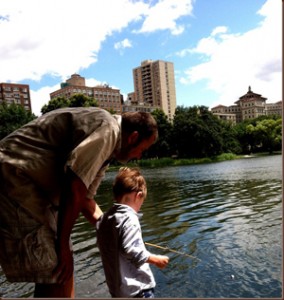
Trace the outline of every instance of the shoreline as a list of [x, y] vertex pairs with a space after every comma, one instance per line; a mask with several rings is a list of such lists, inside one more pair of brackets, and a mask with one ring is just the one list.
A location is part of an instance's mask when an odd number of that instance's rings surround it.
[[[163, 167], [178, 166], [183, 166], [199, 164], [213, 163], [239, 159], [260, 157], [263, 156], [282, 155], [282, 151], [278, 151], [271, 154], [267, 153], [255, 153], [243, 155], [238, 155], [230, 153], [224, 153], [215, 157], [195, 158], [185, 159], [187, 158], [170, 158], [172, 157], [159, 158], [143, 159], [127, 163], [127, 166], [132, 167], [159, 168]], [[114, 164], [109, 166], [108, 170], [113, 171], [118, 170], [122, 165], [118, 164], [118, 165]]]

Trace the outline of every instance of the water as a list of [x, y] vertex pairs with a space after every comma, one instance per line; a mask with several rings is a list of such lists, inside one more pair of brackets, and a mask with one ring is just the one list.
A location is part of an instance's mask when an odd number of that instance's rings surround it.
[[[177, 298], [282, 298], [282, 180], [281, 155], [267, 157], [253, 158], [201, 165], [142, 170], [148, 184], [148, 196], [142, 208], [143, 216], [141, 220], [144, 241], [173, 249], [193, 256], [193, 258], [148, 246], [153, 253], [169, 255], [170, 263], [166, 269], [162, 270], [152, 267], [157, 282], [156, 297]], [[74, 228], [72, 236], [75, 254], [76, 286], [76, 298], [103, 298], [110, 297], [105, 282], [104, 275], [96, 243], [95, 231], [81, 216]], [[33, 284], [28, 283], [9, 284], [0, 270], [0, 297], [31, 297], [33, 292]], [[111, 184], [116, 172], [108, 172], [105, 179], [98, 192], [97, 200], [104, 211], [111, 205]]]

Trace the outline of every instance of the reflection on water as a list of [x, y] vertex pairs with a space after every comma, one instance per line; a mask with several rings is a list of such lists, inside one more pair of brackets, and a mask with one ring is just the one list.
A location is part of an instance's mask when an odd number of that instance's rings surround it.
[[[282, 293], [281, 265], [282, 259], [282, 207], [281, 190], [282, 186], [281, 155], [268, 157], [254, 158], [203, 165], [142, 170], [148, 185], [148, 196], [142, 208], [143, 215], [141, 224], [145, 241], [174, 249], [191, 255], [197, 259], [191, 258], [164, 250], [148, 247], [151, 252], [169, 255], [171, 259], [168, 267], [163, 270], [152, 267], [157, 282], [156, 297], [220, 298], [253, 297], [281, 297]], [[76, 274], [76, 297], [109, 297], [96, 242], [95, 230], [81, 217], [76, 224], [72, 236], [75, 254]], [[28, 297], [32, 295], [33, 284], [9, 284], [1, 273], [0, 292], [3, 297]], [[99, 190], [97, 200], [104, 211], [111, 205], [111, 184], [116, 172], [109, 172]]]

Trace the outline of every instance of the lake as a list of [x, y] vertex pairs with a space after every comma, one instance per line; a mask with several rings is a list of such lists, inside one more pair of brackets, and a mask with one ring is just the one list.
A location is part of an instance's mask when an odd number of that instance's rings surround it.
[[[171, 258], [168, 267], [163, 270], [151, 266], [157, 282], [155, 294], [157, 298], [267, 298], [282, 297], [282, 155], [274, 155], [207, 164], [153, 169], [141, 169], [148, 186], [148, 196], [142, 207], [143, 216], [140, 221], [145, 242], [168, 248], [164, 250], [147, 245], [148, 250], [154, 253], [167, 255]], [[81, 216], [76, 223], [72, 235], [73, 245], [75, 253], [76, 298], [110, 298], [106, 285], [100, 257], [96, 245], [96, 232]], [[33, 284], [29, 283], [12, 284], [6, 281], [5, 277], [0, 269], [0, 296], [12, 298], [19, 297], [32, 297]], [[111, 206], [112, 200], [111, 184], [117, 172], [107, 172], [105, 179], [98, 190], [97, 201], [104, 211]], [[170, 252], [169, 248], [182, 253]]]

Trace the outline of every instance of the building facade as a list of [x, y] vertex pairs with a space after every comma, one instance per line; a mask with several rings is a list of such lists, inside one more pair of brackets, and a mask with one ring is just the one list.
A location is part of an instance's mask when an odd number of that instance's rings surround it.
[[120, 94], [120, 90], [118, 89], [114, 89], [108, 86], [109, 85], [104, 85], [102, 86], [97, 86], [93, 88], [93, 96], [98, 102], [98, 106], [109, 111], [116, 112], [114, 113], [120, 114], [122, 113], [123, 101], [123, 95]]
[[233, 123], [238, 123], [243, 121], [247, 119], [253, 119], [265, 115], [282, 115], [282, 101], [275, 103], [266, 104], [266, 100], [268, 99], [259, 94], [252, 92], [250, 85], [248, 91], [245, 95], [244, 95], [239, 98], [235, 103], [235, 105], [229, 106], [219, 105], [211, 109], [211, 112], [218, 117], [223, 120], [230, 121]]
[[6, 102], [8, 105], [12, 103], [14, 103], [22, 106], [28, 111], [32, 111], [31, 106], [31, 102], [29, 85], [24, 84], [4, 83], [0, 83], [0, 103]]
[[282, 107], [282, 101], [279, 101], [275, 103], [267, 103], [266, 106], [266, 114], [269, 115], [278, 115], [282, 116], [283, 105]]
[[168, 62], [159, 60], [155, 61], [150, 60], [146, 60], [141, 62], [141, 66], [137, 67], [133, 69], [133, 74], [134, 92], [128, 94], [128, 98], [133, 106], [134, 105], [144, 107], [151, 106], [159, 108], [163, 110], [170, 120], [172, 120], [175, 112], [176, 106], [176, 92], [175, 87], [174, 66], [172, 62]]
[[123, 107], [123, 112], [135, 112], [139, 111], [151, 113], [155, 110], [160, 108], [159, 107], [150, 105], [148, 104], [133, 104], [128, 100], [124, 102]]
[[64, 97], [69, 98], [75, 94], [83, 94], [89, 97], [93, 98], [98, 101], [98, 106], [102, 108], [115, 113], [120, 114], [122, 113], [122, 109], [123, 97], [121, 94], [119, 89], [114, 89], [106, 85], [101, 85], [93, 87], [87, 87], [85, 83], [85, 78], [80, 76], [79, 74], [74, 74], [62, 84], [61, 82], [61, 88], [58, 90], [50, 93], [50, 99], [60, 97]]

